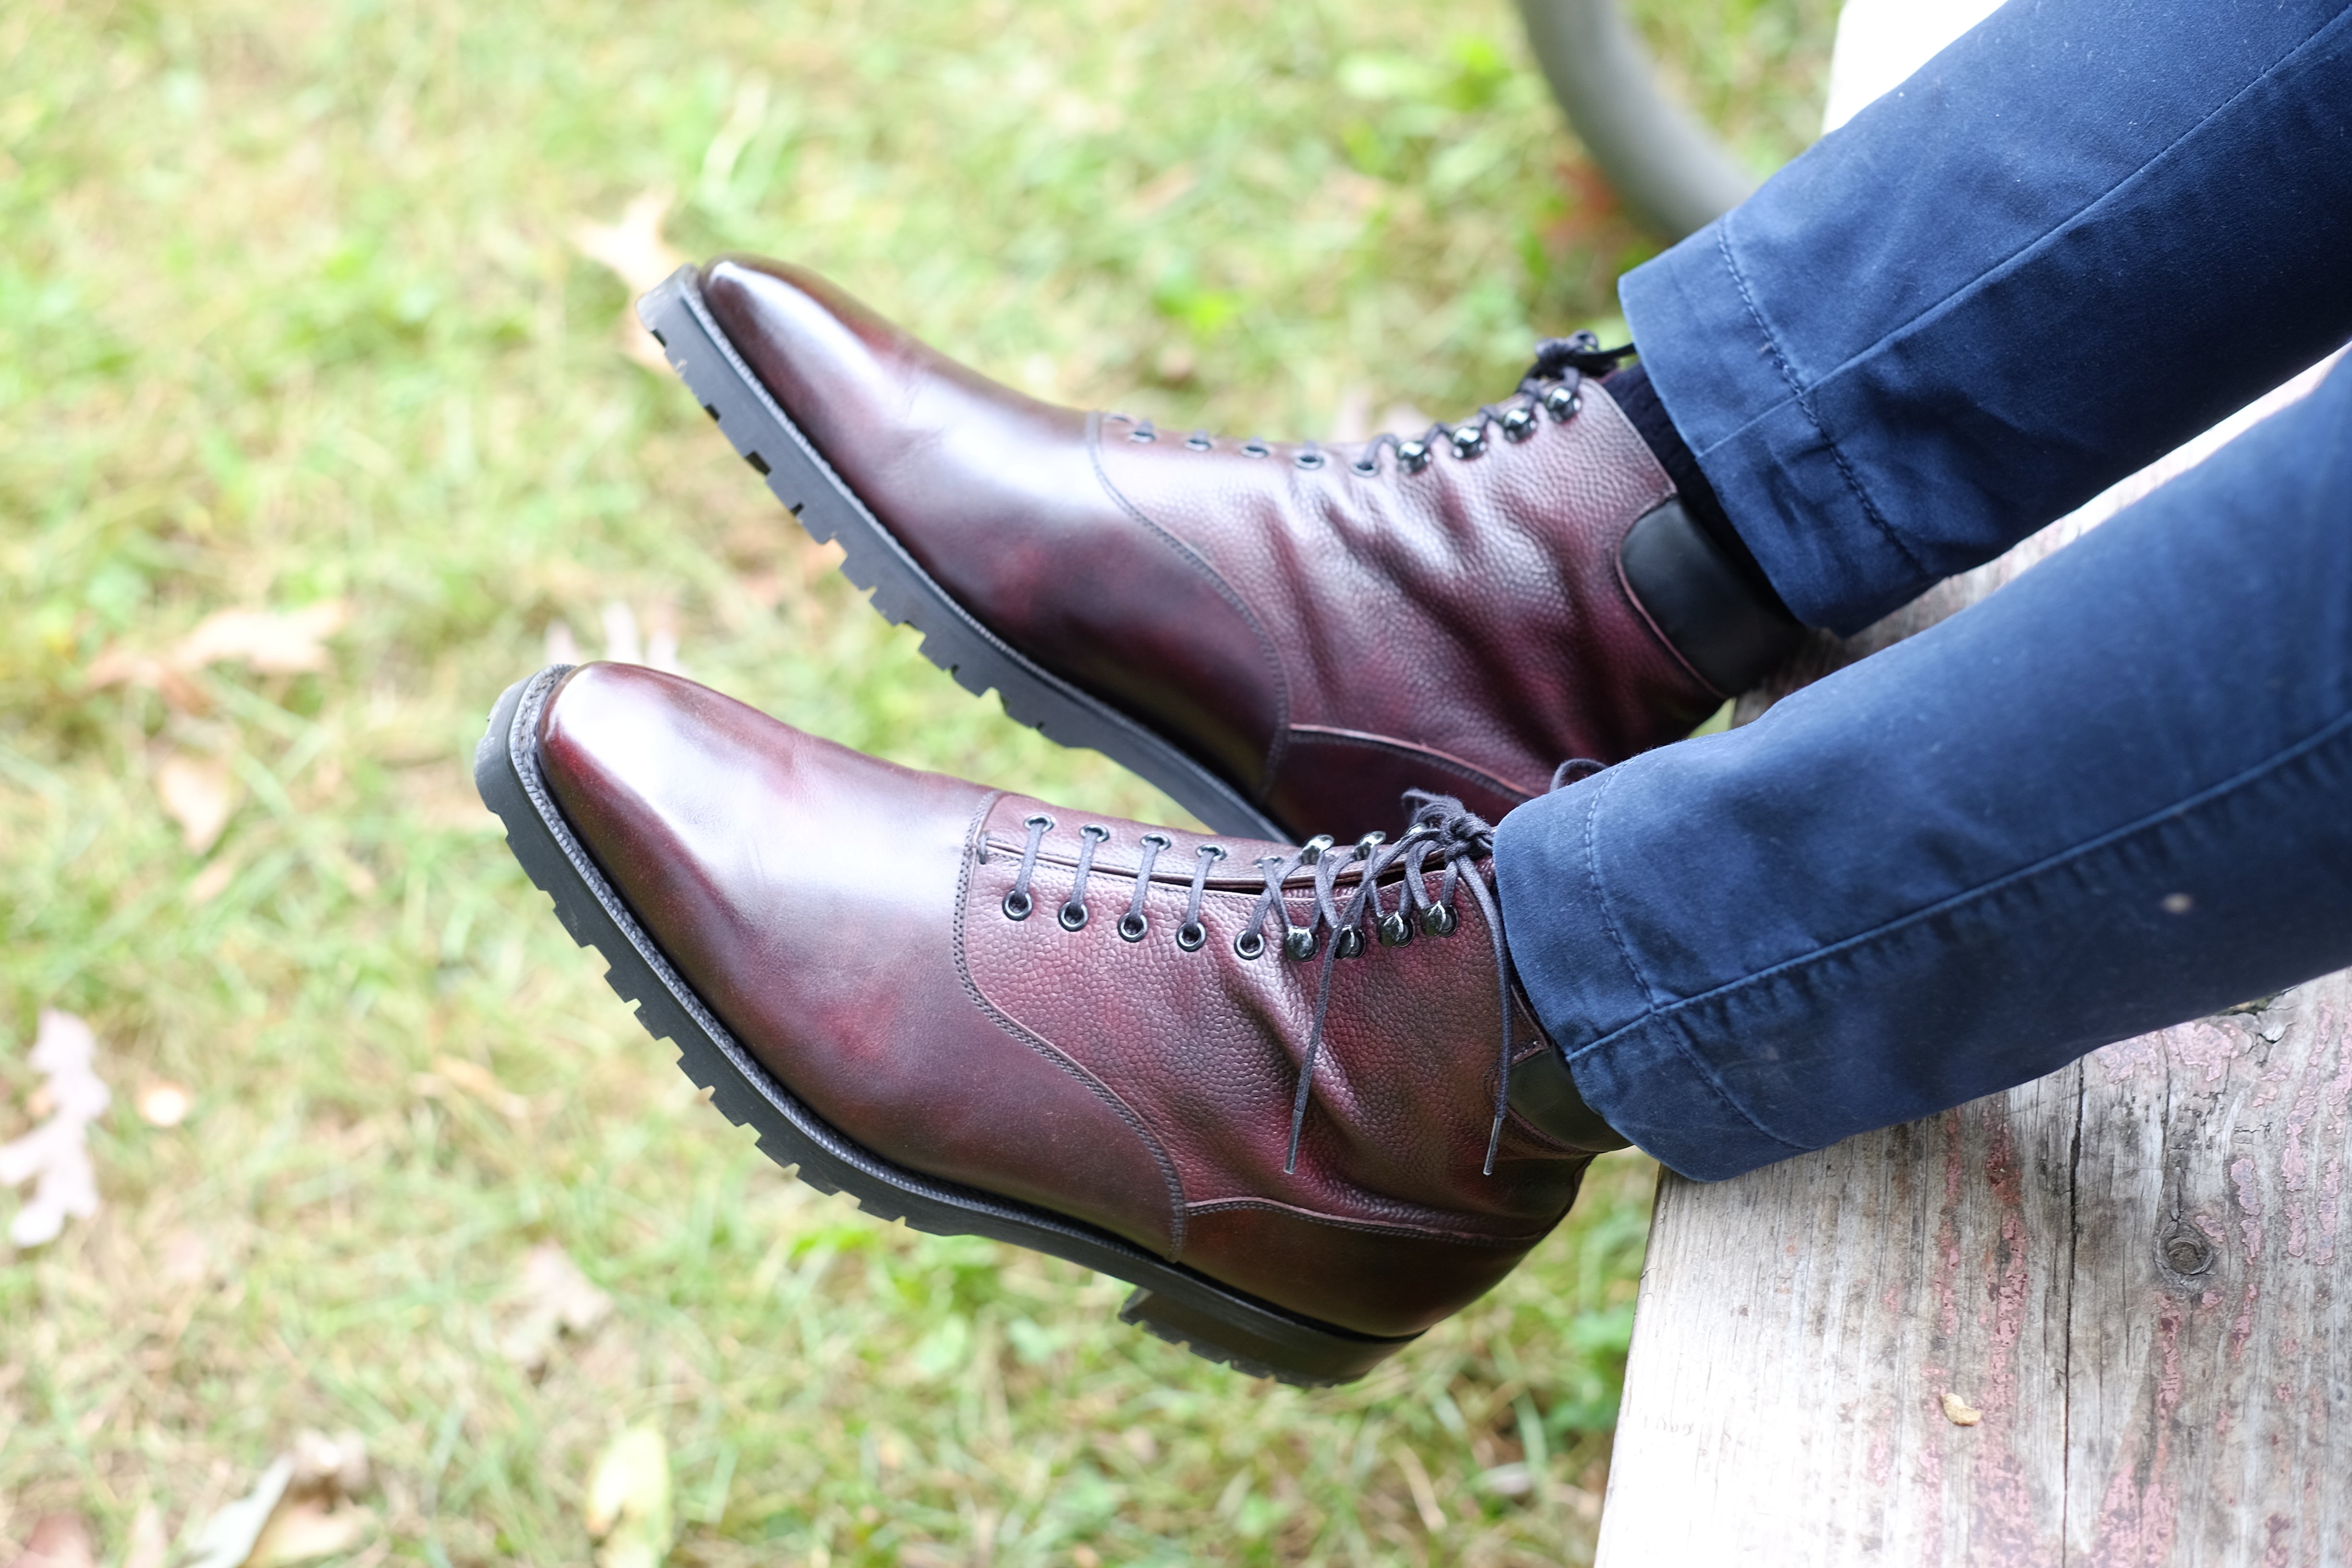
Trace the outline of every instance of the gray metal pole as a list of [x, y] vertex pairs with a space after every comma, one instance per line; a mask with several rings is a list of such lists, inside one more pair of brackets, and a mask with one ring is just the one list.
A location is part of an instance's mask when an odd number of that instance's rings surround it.
[[1682, 238], [1742, 201], [1756, 185], [1694, 115], [1662, 92], [1647, 51], [1612, 0], [1517, 0], [1535, 52], [1571, 125], [1625, 205], [1644, 224], [1673, 240]]

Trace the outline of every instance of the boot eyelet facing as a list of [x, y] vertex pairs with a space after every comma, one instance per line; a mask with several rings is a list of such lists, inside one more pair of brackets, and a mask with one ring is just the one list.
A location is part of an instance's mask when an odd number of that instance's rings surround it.
[[1531, 409], [1522, 406], [1514, 408], [1506, 414], [1501, 423], [1505, 437], [1514, 443], [1525, 442], [1538, 429], [1538, 419]]
[[1187, 437], [1184, 445], [1190, 449], [1200, 452], [1205, 452], [1213, 449], [1214, 444], [1213, 439], [1206, 432], [1197, 431]]
[[1007, 919], [1015, 921], [1025, 921], [1034, 910], [1034, 901], [1031, 896], [1024, 892], [1007, 892], [1002, 903], [1002, 911]]
[[1465, 460], [1475, 458], [1484, 452], [1486, 446], [1483, 426], [1459, 427], [1452, 432], [1450, 439], [1454, 455], [1457, 458]]
[[1306, 470], [1319, 470], [1325, 467], [1327, 459], [1320, 451], [1302, 450], [1296, 455], [1294, 461], [1298, 468]]
[[1149, 931], [1149, 919], [1139, 914], [1128, 914], [1120, 920], [1117, 928], [1118, 933], [1124, 941], [1133, 943], [1141, 942]]
[[1066, 903], [1058, 910], [1057, 920], [1062, 929], [1074, 932], [1083, 930], [1088, 922], [1088, 912], [1083, 904]]
[[1458, 928], [1458, 919], [1451, 907], [1444, 904], [1433, 904], [1423, 910], [1422, 917], [1423, 929], [1431, 935], [1442, 937], [1451, 935]]
[[1236, 937], [1234, 945], [1234, 951], [1238, 956], [1246, 961], [1255, 960], [1263, 954], [1266, 945], [1264, 937], [1257, 931], [1248, 931]]
[[1272, 447], [1263, 440], [1255, 437], [1244, 443], [1240, 449], [1244, 456], [1255, 458], [1262, 458], [1272, 456]]
[[1205, 944], [1206, 933], [1204, 926], [1197, 921], [1187, 922], [1180, 926], [1175, 934], [1176, 943], [1180, 949], [1187, 952], [1197, 952]]
[[1412, 932], [1412, 923], [1400, 912], [1391, 912], [1382, 915], [1377, 925], [1378, 939], [1383, 946], [1394, 947], [1403, 945], [1410, 942]]
[[1351, 959], [1360, 956], [1366, 949], [1366, 941], [1360, 930], [1350, 927], [1339, 931], [1335, 940], [1338, 957], [1342, 960]]
[[1427, 467], [1431, 459], [1430, 448], [1423, 443], [1417, 440], [1402, 443], [1398, 447], [1397, 452], [1400, 466], [1407, 474], [1417, 474]]
[[1564, 421], [1580, 410], [1580, 400], [1565, 384], [1555, 386], [1543, 395], [1542, 403], [1556, 421]]
[[1304, 962], [1315, 956], [1319, 945], [1316, 933], [1311, 928], [1293, 926], [1286, 933], [1283, 945], [1286, 955], [1296, 961]]

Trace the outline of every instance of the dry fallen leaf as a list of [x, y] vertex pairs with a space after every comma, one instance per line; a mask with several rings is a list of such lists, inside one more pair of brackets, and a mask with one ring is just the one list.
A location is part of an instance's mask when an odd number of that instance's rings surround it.
[[365, 1486], [369, 1473], [364, 1444], [354, 1432], [331, 1437], [307, 1431], [265, 1471], [251, 1493], [215, 1511], [199, 1532], [187, 1568], [278, 1568], [350, 1552], [376, 1529], [375, 1514], [347, 1500]]
[[182, 670], [193, 670], [219, 661], [240, 660], [261, 673], [294, 673], [323, 670], [329, 662], [323, 642], [348, 623], [348, 606], [341, 600], [325, 600], [291, 612], [231, 608], [210, 615], [176, 646], [170, 658]]
[[309, 1429], [299, 1434], [289, 1455], [295, 1466], [290, 1489], [353, 1499], [365, 1491], [371, 1474], [364, 1439], [356, 1432], [347, 1429], [332, 1436]]
[[42, 1012], [29, 1061], [44, 1077], [47, 1120], [22, 1138], [0, 1147], [0, 1186], [16, 1186], [37, 1177], [34, 1192], [11, 1222], [9, 1235], [13, 1244], [23, 1249], [54, 1240], [68, 1216], [89, 1218], [100, 1207], [94, 1169], [88, 1148], [86, 1128], [110, 1105], [110, 1093], [94, 1071], [95, 1037], [86, 1023], [72, 1015], [47, 1008]]
[[158, 767], [153, 784], [166, 814], [181, 827], [184, 846], [191, 853], [202, 854], [218, 839], [235, 806], [234, 783], [227, 764], [221, 760], [174, 752]]
[[610, 1297], [593, 1284], [561, 1247], [552, 1243], [541, 1243], [526, 1257], [520, 1268], [517, 1293], [522, 1303], [522, 1312], [501, 1339], [500, 1349], [509, 1360], [534, 1373], [542, 1369], [558, 1337], [565, 1333], [583, 1335], [593, 1329], [613, 1310]]
[[1969, 1405], [1955, 1393], [1946, 1392], [1941, 1396], [1942, 1411], [1952, 1423], [1964, 1426], [1974, 1426], [1981, 1420], [1982, 1411]]
[[637, 1426], [617, 1433], [603, 1451], [591, 1472], [583, 1512], [589, 1533], [597, 1542], [597, 1568], [657, 1568], [668, 1553], [673, 1533], [672, 1479], [665, 1442], [658, 1429]]
[[200, 907], [219, 895], [234, 879], [237, 867], [234, 856], [225, 855], [209, 861], [186, 885], [183, 896], [188, 905]]
[[[583, 222], [575, 226], [571, 236], [575, 248], [584, 257], [609, 268], [634, 298], [656, 286], [684, 264], [687, 258], [666, 241], [661, 231], [672, 200], [670, 191], [653, 188], [630, 201], [618, 222], [609, 225]], [[632, 308], [625, 308], [620, 323], [622, 349], [631, 359], [657, 374], [667, 375], [670, 370], [660, 348], [635, 318]]]
[[243, 1568], [288, 1489], [295, 1469], [292, 1458], [281, 1456], [263, 1474], [252, 1491], [213, 1512], [197, 1532], [186, 1568]]
[[208, 703], [191, 676], [215, 662], [239, 661], [262, 673], [292, 673], [320, 670], [328, 666], [324, 642], [349, 621], [349, 608], [341, 600], [326, 600], [290, 612], [230, 608], [209, 616], [164, 655], [149, 655], [119, 647], [106, 649], [93, 661], [86, 675], [86, 685], [92, 689], [124, 682], [156, 688], [173, 707], [184, 711], [202, 711]]
[[13, 1568], [96, 1568], [96, 1554], [89, 1525], [80, 1516], [71, 1514], [47, 1514], [35, 1523], [24, 1553], [16, 1558]]
[[153, 1080], [142, 1086], [137, 1096], [136, 1108], [141, 1118], [150, 1125], [160, 1128], [176, 1127], [184, 1121], [193, 1105], [192, 1096], [185, 1087], [169, 1080]]
[[436, 1098], [445, 1098], [445, 1085], [461, 1089], [511, 1121], [525, 1121], [533, 1113], [530, 1100], [506, 1089], [490, 1070], [470, 1061], [444, 1055], [434, 1058], [430, 1073], [417, 1075], [415, 1086], [420, 1093]]
[[610, 225], [583, 221], [573, 227], [571, 237], [580, 254], [610, 268], [633, 295], [642, 293], [659, 284], [685, 263], [687, 258], [666, 241], [661, 232], [674, 197], [668, 189], [651, 188], [628, 202], [619, 220]]
[[120, 1568], [164, 1568], [170, 1555], [170, 1545], [160, 1510], [152, 1501], [140, 1505], [130, 1528]]
[[353, 1505], [333, 1506], [317, 1497], [288, 1500], [274, 1512], [255, 1542], [246, 1563], [247, 1568], [277, 1568], [348, 1552], [374, 1531], [376, 1521], [373, 1510]]

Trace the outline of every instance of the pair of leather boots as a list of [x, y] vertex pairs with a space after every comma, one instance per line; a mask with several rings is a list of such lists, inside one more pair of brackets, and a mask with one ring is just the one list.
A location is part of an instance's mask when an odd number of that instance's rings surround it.
[[720, 430], [887, 617], [919, 627], [928, 657], [1061, 742], [1097, 748], [1159, 785], [1213, 828], [1208, 835], [1096, 816], [847, 752], [678, 678], [611, 663], [545, 669], [500, 699], [477, 759], [478, 782], [527, 872], [718, 1106], [805, 1181], [929, 1232], [987, 1235], [1075, 1260], [1137, 1285], [1121, 1317], [1244, 1371], [1312, 1385], [1353, 1379], [1498, 1281], [1567, 1212], [1592, 1155], [1624, 1142], [1586, 1107], [1514, 981], [1493, 884], [1493, 820], [1547, 789], [1563, 758], [1601, 766], [1683, 735], [1783, 651], [1791, 634], [1700, 527], [1601, 378], [1620, 359], [1588, 338], [1548, 341], [1513, 395], [1452, 426], [1349, 446], [1234, 440], [1039, 404], [934, 353], [811, 273], [767, 261], [724, 259], [673, 277], [639, 312]]

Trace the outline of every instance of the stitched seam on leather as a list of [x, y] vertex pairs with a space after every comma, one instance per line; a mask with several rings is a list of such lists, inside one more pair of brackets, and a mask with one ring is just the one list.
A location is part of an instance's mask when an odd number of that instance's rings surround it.
[[1254, 611], [1236, 589], [1192, 547], [1150, 517], [1114, 483], [1101, 458], [1100, 413], [1088, 415], [1087, 439], [1089, 459], [1106, 493], [1136, 521], [1197, 571], [1247, 624], [1257, 640], [1272, 677], [1276, 708], [1264, 773], [1254, 786], [1261, 799], [1271, 788], [1287, 742], [1290, 705], [1286, 671], [1276, 645]]
[[1502, 793], [1519, 796], [1522, 800], [1533, 798], [1533, 791], [1509, 783], [1474, 764], [1438, 750], [1380, 735], [1327, 726], [1302, 724], [1289, 726], [1292, 744], [1352, 744], [1399, 755], [1447, 770]]
[[971, 973], [965, 942], [975, 842], [983, 837], [987, 816], [1008, 792], [995, 791], [983, 797], [968, 824], [958, 881], [953, 950], [958, 975], [970, 998], [992, 1022], [1094, 1092], [1135, 1133], [1160, 1167], [1170, 1191], [1170, 1260], [1180, 1255], [1185, 1240], [1187, 1204], [1180, 1176], [1171, 1159], [1132, 1107], [1094, 1074], [1054, 1045], [1013, 1019], [987, 996]]
[[1232, 1198], [1204, 1201], [1188, 1205], [1190, 1213], [1203, 1214], [1247, 1210], [1275, 1214], [1339, 1229], [1407, 1239], [1437, 1239], [1496, 1249], [1531, 1247], [1549, 1233], [1549, 1226], [1518, 1236], [1494, 1236], [1428, 1226], [1349, 1219], [1271, 1200], [1252, 1198]]
[[1596, 902], [1604, 929], [1627, 970], [1627, 974], [1653, 1011], [1657, 1006], [1657, 994], [1640, 971], [1611, 909], [1610, 900], [1601, 876], [1595, 841], [1595, 826], [1600, 807], [1606, 795], [1616, 784], [1618, 770], [1604, 770], [1595, 785], [1591, 800], [1586, 809], [1583, 841], [1588, 886]]
[[1717, 226], [1717, 244], [1727, 270], [1796, 404], [1828, 448], [1842, 477], [1865, 515], [1916, 573], [1927, 574], [1927, 570], [1893, 528], [1868, 494], [1850, 459], [1822, 423], [1808, 391], [1802, 386], [1766, 321], [1731, 250], [1727, 224]]

